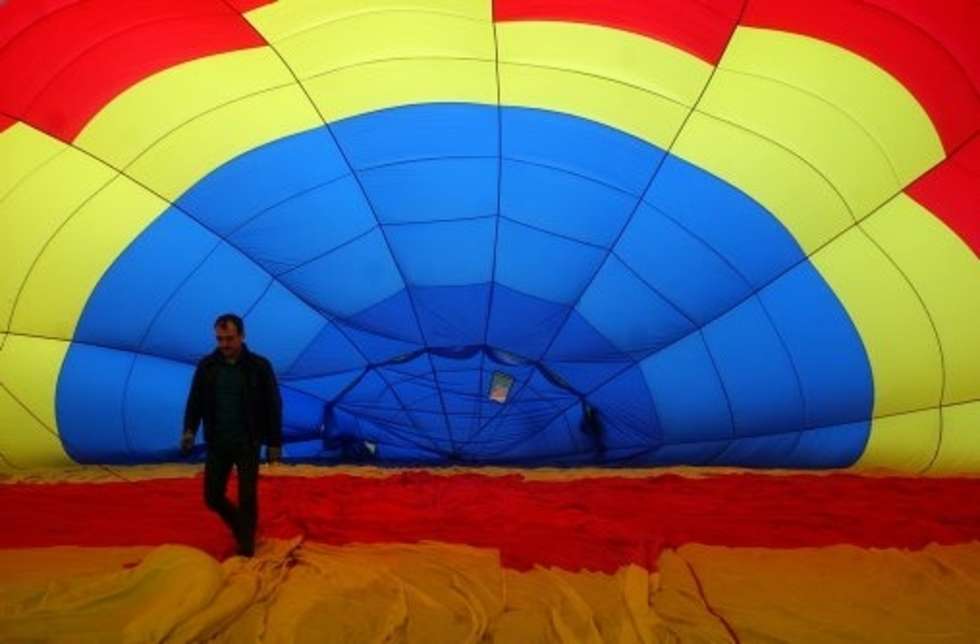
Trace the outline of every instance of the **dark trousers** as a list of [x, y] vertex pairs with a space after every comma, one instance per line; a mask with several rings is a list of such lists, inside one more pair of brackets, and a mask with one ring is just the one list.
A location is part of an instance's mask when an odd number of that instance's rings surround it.
[[[254, 547], [258, 511], [257, 494], [260, 447], [252, 445], [246, 442], [238, 445], [217, 444], [208, 446], [204, 474], [204, 495], [206, 505], [218, 514], [231, 530], [238, 544], [240, 553], [246, 551], [250, 553]], [[237, 508], [226, 496], [227, 483], [233, 466], [237, 467], [239, 504]]]

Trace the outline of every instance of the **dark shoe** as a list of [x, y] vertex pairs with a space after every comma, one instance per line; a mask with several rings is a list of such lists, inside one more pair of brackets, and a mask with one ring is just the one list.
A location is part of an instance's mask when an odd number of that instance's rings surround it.
[[254, 543], [237, 543], [236, 554], [244, 557], [250, 557], [254, 556]]

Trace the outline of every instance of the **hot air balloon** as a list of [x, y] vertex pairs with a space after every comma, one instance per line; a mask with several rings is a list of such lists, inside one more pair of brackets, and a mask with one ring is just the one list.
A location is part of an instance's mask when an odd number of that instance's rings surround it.
[[243, 316], [248, 344], [272, 360], [283, 399], [285, 460], [295, 463], [399, 466], [602, 467], [712, 466], [962, 475], [980, 472], [980, 45], [980, 6], [970, 0], [819, 0], [603, 1], [555, 0], [282, 0], [12, 1], [0, 4], [0, 454], [6, 470], [176, 463], [185, 400], [195, 366], [213, 347], [212, 322], [226, 311]]

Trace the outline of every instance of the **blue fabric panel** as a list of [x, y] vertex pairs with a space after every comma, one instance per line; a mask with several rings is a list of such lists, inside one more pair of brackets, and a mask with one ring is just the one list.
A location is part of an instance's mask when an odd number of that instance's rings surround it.
[[323, 402], [315, 397], [294, 389], [281, 387], [281, 393], [283, 408], [284, 442], [289, 443], [298, 439], [318, 435], [323, 416]]
[[752, 298], [704, 328], [705, 339], [714, 358], [732, 406], [736, 436], [769, 434], [803, 428], [803, 406], [792, 364], [757, 298]]
[[386, 463], [396, 464], [405, 466], [412, 465], [420, 466], [445, 464], [446, 460], [444, 452], [426, 449], [421, 446], [397, 444], [380, 441], [377, 445], [377, 451], [378, 459]]
[[699, 325], [704, 324], [749, 295], [751, 289], [747, 282], [710, 247], [664, 216], [646, 205], [641, 205], [626, 229], [615, 250], [616, 255], [645, 281], [656, 289]]
[[799, 441], [793, 453], [784, 461], [785, 467], [808, 468], [846, 468], [857, 462], [864, 450], [870, 433], [870, 421], [865, 420], [841, 425], [812, 429], [801, 432]]
[[296, 361], [307, 346], [317, 338], [324, 323], [324, 318], [278, 283], [274, 282], [244, 318], [246, 337], [254, 346], [262, 348], [260, 352], [269, 359], [277, 372], [285, 372]]
[[663, 443], [686, 442], [697, 440], [726, 439], [733, 436], [732, 420], [723, 389], [700, 332], [688, 336], [645, 359], [641, 366], [655, 403], [662, 430]]
[[330, 126], [354, 168], [358, 170], [379, 165], [426, 158], [465, 157], [496, 157], [498, 151], [497, 106], [445, 103], [412, 105], [382, 110], [344, 119]]
[[491, 346], [506, 347], [523, 356], [540, 356], [568, 314], [568, 307], [517, 292], [497, 283], [493, 289], [493, 302], [488, 323], [487, 342]]
[[658, 419], [658, 412], [646, 384], [643, 373], [639, 366], [633, 366], [588, 396], [588, 402], [598, 409], [600, 417], [606, 429], [605, 443], [608, 448], [645, 446], [662, 442], [662, 433]]
[[[338, 323], [338, 328], [342, 328], [345, 335], [370, 364], [377, 364], [419, 349], [420, 344], [391, 337], [346, 324]], [[406, 322], [415, 322], [410, 319]]]
[[324, 401], [332, 401], [357, 378], [361, 375], [362, 370], [357, 369], [338, 373], [314, 377], [297, 379], [279, 378], [282, 385], [307, 393]]
[[[182, 214], [170, 208], [139, 235], [101, 278], [83, 309], [75, 335], [77, 341], [106, 345], [122, 349], [136, 349], [161, 308], [182, 283], [220, 242], [215, 236]], [[126, 310], [126, 324], [120, 324], [119, 313]], [[180, 248], [182, 252], [174, 253], [173, 248]], [[146, 284], [152, 284], [154, 288], [146, 288]]]
[[394, 339], [402, 340], [413, 343], [421, 343], [422, 339], [419, 333], [419, 327], [413, 312], [412, 303], [406, 291], [402, 289], [392, 296], [347, 319], [350, 327], [358, 328]]
[[499, 223], [495, 278], [497, 282], [517, 291], [555, 303], [570, 303], [575, 299], [592, 277], [600, 264], [605, 252], [598, 248], [531, 229], [502, 219]]
[[559, 457], [582, 454], [583, 460], [594, 458], [593, 454], [587, 452], [583, 455], [580, 438], [577, 434], [581, 415], [577, 408], [573, 407], [565, 413], [551, 417], [547, 425], [539, 427], [528, 427], [525, 435], [521, 440], [508, 442], [492, 448], [487, 455], [487, 460], [492, 463], [532, 463], [544, 465], [556, 462]]
[[[804, 263], [789, 272], [758, 294], [792, 356], [803, 386], [806, 403], [806, 428], [846, 423], [870, 417], [873, 409], [873, 379], [868, 358], [859, 334], [842, 305], [811, 264]], [[833, 347], [833, 359], [828, 359], [827, 351]]]
[[385, 231], [397, 262], [403, 272], [406, 281], [412, 286], [458, 286], [485, 283], [491, 281], [495, 227], [495, 221], [491, 218], [473, 220], [435, 222], [386, 226]]
[[56, 413], [59, 435], [68, 455], [77, 462], [129, 463], [136, 458], [129, 450], [123, 422], [122, 406], [125, 383], [134, 358], [132, 353], [72, 342], [68, 349], [58, 380]]
[[449, 430], [445, 415], [442, 411], [429, 411], [418, 409], [412, 409], [409, 414], [412, 420], [412, 424], [404, 427], [396, 434], [392, 434], [390, 430], [377, 436], [378, 442], [392, 442], [392, 437], [396, 438], [403, 443], [442, 453], [443, 456], [448, 458], [450, 454], [456, 453], [457, 447]]
[[437, 356], [432, 356], [432, 361], [436, 371], [439, 386], [448, 416], [448, 420], [456, 442], [460, 447], [460, 452], [469, 452], [466, 440], [479, 425], [479, 406], [481, 396], [480, 369], [481, 355], [475, 355], [467, 359], [459, 360]]
[[282, 446], [282, 457], [292, 462], [293, 461], [314, 462], [319, 461], [325, 461], [330, 459], [330, 454], [324, 454], [322, 439], [319, 438], [297, 442], [290, 442]]
[[287, 443], [282, 446], [282, 456], [285, 460], [317, 463], [318, 462], [337, 462], [341, 458], [339, 452], [332, 452], [323, 448], [323, 440], [318, 437], [312, 440], [308, 440], [292, 443]]
[[787, 462], [790, 456], [796, 448], [800, 439], [800, 432], [788, 432], [784, 433], [762, 436], [740, 438], [730, 442], [725, 450], [713, 458], [709, 464], [722, 466], [771, 467], [776, 463]]
[[321, 374], [338, 372], [350, 370], [364, 365], [366, 361], [355, 346], [340, 332], [335, 324], [327, 323], [321, 327], [316, 336], [311, 342], [297, 357], [292, 367], [283, 373], [283, 377], [294, 378], [303, 378]]
[[644, 199], [653, 206], [665, 212], [728, 259], [756, 289], [804, 257], [795, 240], [780, 222], [755, 201], [731, 185], [676, 157], [670, 156], [664, 162]]
[[[402, 379], [395, 384], [395, 377], [391, 374], [386, 372], [385, 376], [391, 382], [394, 390], [400, 400], [413, 412], [424, 412], [442, 416], [443, 409], [439, 394], [434, 383], [431, 369], [426, 365], [427, 373], [422, 377], [411, 379]], [[441, 419], [439, 424], [445, 424]]]
[[502, 215], [531, 226], [592, 244], [607, 247], [613, 242], [638, 201], [637, 197], [597, 182], [559, 170], [504, 159], [502, 166], [500, 206]]
[[501, 110], [503, 156], [507, 158], [522, 160], [541, 165], [549, 165], [611, 185], [637, 196], [641, 195], [663, 153], [661, 149], [652, 146], [640, 139], [598, 123], [553, 112], [529, 108], [508, 107]]
[[729, 446], [729, 441], [698, 441], [663, 445], [636, 458], [636, 465], [655, 466], [663, 466], [687, 464], [698, 466], [708, 465]]
[[397, 293], [404, 285], [381, 232], [377, 229], [323, 256], [281, 276], [281, 281], [321, 308], [343, 316], [351, 316]]
[[576, 391], [584, 393], [589, 392], [600, 386], [631, 365], [635, 361], [626, 354], [620, 351], [574, 310], [568, 318], [547, 354], [546, 364], [571, 385]]
[[427, 341], [430, 346], [458, 346], [482, 344], [490, 288], [488, 283], [468, 286], [447, 287], [413, 288], [412, 293], [418, 315]]
[[622, 351], [633, 352], [653, 351], [693, 330], [693, 325], [666, 300], [641, 281], [615, 257], [610, 256], [582, 297], [576, 309], [594, 327]]
[[199, 182], [178, 199], [176, 205], [224, 237], [242, 223], [261, 211], [295, 194], [349, 173], [349, 169], [326, 128], [318, 127], [261, 146], [227, 162]]
[[234, 232], [228, 239], [273, 274], [281, 273], [325, 254], [365, 234], [376, 226], [376, 220], [356, 181], [350, 175], [294, 196], [269, 208]]
[[498, 161], [495, 153], [491, 158], [454, 158], [417, 161], [384, 166], [360, 172], [361, 182], [381, 223], [400, 223], [480, 217], [495, 215], [497, 210]]
[[389, 398], [390, 390], [389, 384], [376, 369], [370, 369], [357, 383], [355, 387], [348, 392], [340, 402], [342, 404], [356, 406], [375, 403], [383, 399], [389, 407], [398, 407], [400, 403], [393, 397]]
[[[148, 460], [159, 462], [173, 459], [179, 446], [179, 439], [182, 428], [184, 410], [194, 371], [192, 365], [145, 355], [136, 355], [124, 397], [123, 414], [133, 462]], [[203, 433], [199, 431], [198, 440], [203, 442]]]
[[271, 285], [269, 276], [242, 254], [223, 242], [184, 283], [161, 311], [146, 337], [144, 348], [147, 352], [191, 362], [214, 349], [213, 323], [217, 316], [225, 312], [245, 313]]

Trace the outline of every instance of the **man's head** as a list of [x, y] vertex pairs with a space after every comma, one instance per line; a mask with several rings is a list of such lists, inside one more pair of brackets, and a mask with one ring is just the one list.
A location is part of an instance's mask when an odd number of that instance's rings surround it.
[[237, 315], [228, 313], [219, 316], [216, 320], [214, 324], [217, 346], [219, 350], [225, 358], [234, 360], [240, 354], [245, 335], [243, 320]]

